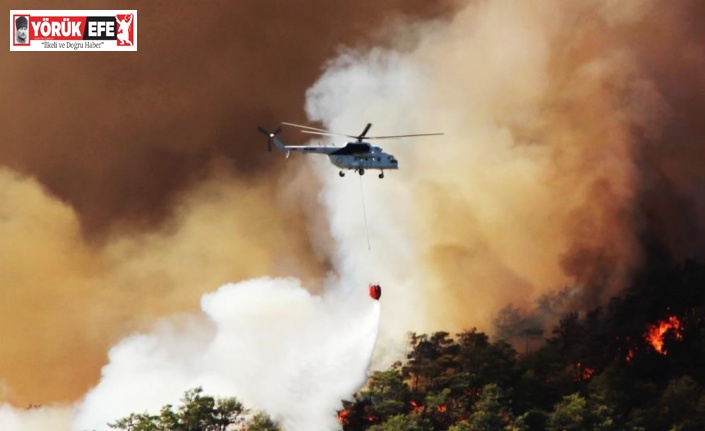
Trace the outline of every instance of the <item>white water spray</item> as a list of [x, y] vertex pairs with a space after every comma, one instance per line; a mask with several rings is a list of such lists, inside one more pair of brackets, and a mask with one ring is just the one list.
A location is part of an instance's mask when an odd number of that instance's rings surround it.
[[89, 393], [79, 407], [73, 430], [106, 429], [106, 422], [140, 411], [156, 412], [167, 403], [175, 404], [184, 390], [201, 385], [206, 393], [221, 396], [235, 396], [250, 407], [266, 411], [287, 430], [332, 430], [338, 428], [334, 413], [341, 407], [341, 400], [350, 397], [366, 379], [366, 371], [375, 342], [379, 318], [379, 304], [367, 297], [366, 286], [362, 286], [353, 295], [332, 297], [310, 295], [295, 279], [271, 279], [266, 278], [226, 285], [202, 298], [203, 316], [176, 317], [162, 323], [151, 333], [129, 337], [110, 351], [110, 363], [104, 368], [101, 383]]

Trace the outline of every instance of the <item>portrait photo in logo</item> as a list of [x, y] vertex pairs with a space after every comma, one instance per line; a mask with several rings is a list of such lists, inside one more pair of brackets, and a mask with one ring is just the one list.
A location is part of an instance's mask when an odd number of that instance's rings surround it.
[[29, 44], [29, 34], [28, 30], [29, 20], [27, 16], [19, 16], [15, 18], [15, 44]]

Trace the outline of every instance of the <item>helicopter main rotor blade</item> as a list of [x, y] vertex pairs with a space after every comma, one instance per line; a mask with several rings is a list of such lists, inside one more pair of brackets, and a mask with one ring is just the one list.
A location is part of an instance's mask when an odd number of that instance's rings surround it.
[[282, 124], [287, 125], [294, 126], [308, 130], [300, 130], [301, 133], [317, 134], [329, 136], [342, 136], [360, 140], [359, 136], [334, 132], [328, 130], [307, 126], [286, 122], [282, 122]]
[[430, 136], [437, 136], [444, 135], [444, 133], [412, 134], [402, 135], [373, 136], [375, 137], [365, 136], [373, 124], [369, 122], [363, 131], [360, 135], [353, 135], [333, 132], [323, 129], [287, 122], [282, 122], [282, 124], [301, 128], [306, 130], [299, 130], [303, 133], [327, 136], [341, 136], [356, 139], [361, 142], [364, 139], [387, 139], [411, 137]]
[[329, 136], [342, 136], [357, 139], [357, 136], [343, 134], [330, 132], [319, 132], [315, 131], [301, 130], [302, 133], [318, 135]]
[[330, 132], [327, 130], [321, 129], [309, 126], [301, 125], [293, 123], [285, 122], [280, 123], [282, 124], [297, 127], [305, 129], [313, 130], [321, 132]]
[[363, 131], [358, 137], [357, 135], [357, 139], [360, 141], [365, 138], [365, 136], [371, 127], [373, 125], [370, 123], [369, 122]]
[[444, 135], [444, 133], [431, 133], [427, 134], [416, 134], [400, 135], [380, 136], [370, 137], [366, 137], [366, 139], [378, 139], [399, 138], [410, 137], [431, 136], [437, 136]]

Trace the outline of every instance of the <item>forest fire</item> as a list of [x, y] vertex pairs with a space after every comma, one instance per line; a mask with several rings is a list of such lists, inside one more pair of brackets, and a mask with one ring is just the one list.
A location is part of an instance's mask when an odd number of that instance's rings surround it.
[[349, 424], [349, 420], [348, 416], [350, 415], [350, 410], [346, 409], [342, 409], [344, 410], [338, 411], [337, 416], [338, 421], [342, 424], [345, 425]]
[[677, 340], [682, 340], [682, 334], [681, 332], [682, 328], [681, 323], [676, 316], [672, 316], [662, 321], [661, 321], [654, 325], [650, 326], [645, 336], [646, 339], [658, 353], [664, 355], [668, 354], [664, 347], [664, 337], [668, 331], [673, 331], [674, 335]]
[[[350, 408], [345, 408], [345, 409], [338, 411], [336, 416], [339, 423], [343, 425], [351, 425], [351, 416], [354, 421], [356, 416], [359, 422], [360, 417], [355, 414]], [[380, 418], [374, 414], [368, 414], [362, 417], [364, 421], [371, 423], [375, 423], [379, 421]]]
[[580, 361], [576, 365], [576, 381], [583, 381], [588, 380], [594, 376], [595, 370], [592, 368], [584, 366]]
[[412, 400], [411, 402], [410, 400], [411, 410], [414, 413], [423, 413], [425, 409], [425, 406], [416, 402], [417, 401]]

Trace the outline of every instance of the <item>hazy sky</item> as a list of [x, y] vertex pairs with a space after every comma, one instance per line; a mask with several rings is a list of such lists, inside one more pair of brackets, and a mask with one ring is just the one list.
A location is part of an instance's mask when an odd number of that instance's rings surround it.
[[[226, 283], [262, 276], [295, 276], [313, 293], [323, 289], [331, 274], [356, 274], [358, 285], [372, 277], [399, 282], [382, 296], [381, 330], [396, 322], [395, 335], [410, 327], [458, 329], [474, 325], [489, 332], [495, 312], [510, 302], [530, 310], [536, 298], [571, 285], [577, 290], [567, 306], [581, 308], [596, 306], [652, 259], [703, 257], [705, 73], [705, 7], [701, 1], [539, 1], [535, 2], [390, 0], [354, 2], [240, 1], [225, 2], [121, 2], [120, 8], [138, 10], [138, 53], [4, 53], [0, 58], [2, 125], [0, 141], [0, 400], [22, 405], [77, 400], [99, 381], [109, 347], [126, 335], [151, 328], [154, 318], [198, 310], [200, 297]], [[373, 121], [375, 134], [446, 132], [446, 137], [405, 146], [384, 143], [400, 159], [401, 169], [382, 180], [364, 177], [373, 252], [361, 254], [362, 224], [358, 179], [351, 175], [342, 181], [331, 166], [266, 151], [266, 139], [255, 130], [258, 125], [274, 129], [280, 121], [309, 122], [353, 133]], [[53, 2], [52, 9], [108, 9], [113, 2]], [[284, 140], [303, 144], [303, 135], [285, 130]], [[46, 4], [28, 0], [21, 7], [40, 10]], [[5, 11], [20, 6], [4, 1]]]
[[[74, 399], [95, 383], [108, 346], [123, 334], [159, 315], [196, 307], [199, 295], [223, 283], [266, 274], [318, 277], [328, 268], [327, 257], [313, 253], [301, 207], [318, 203], [286, 201], [280, 176], [288, 167], [281, 156], [266, 153], [266, 140], [255, 130], [258, 125], [275, 128], [281, 120], [304, 122], [305, 90], [315, 82], [325, 63], [342, 46], [372, 43], [386, 20], [401, 16], [435, 17], [449, 15], [452, 2], [386, 1], [320, 3], [312, 8], [309, 1], [280, 2], [122, 2], [120, 8], [138, 8], [138, 53], [4, 53], [0, 73], [5, 84], [0, 94], [4, 121], [0, 133], [0, 288], [1, 302], [0, 393], [19, 403]], [[109, 9], [114, 3], [77, 1], [51, 5], [53, 9]], [[46, 3], [29, 1], [20, 5], [3, 1], [5, 8], [43, 9]], [[317, 188], [316, 178], [308, 176], [309, 187]]]

